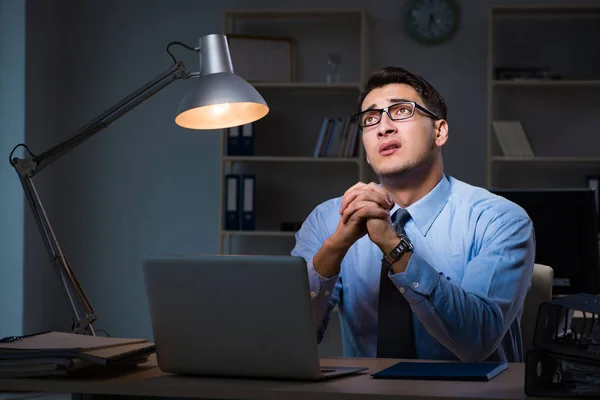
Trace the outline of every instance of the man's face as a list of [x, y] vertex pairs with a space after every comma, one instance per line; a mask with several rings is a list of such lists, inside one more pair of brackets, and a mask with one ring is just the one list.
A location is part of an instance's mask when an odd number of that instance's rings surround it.
[[[366, 153], [367, 160], [376, 174], [381, 177], [398, 175], [427, 163], [431, 163], [435, 154], [445, 142], [447, 137], [444, 131], [440, 136], [439, 124], [446, 122], [442, 120], [436, 122], [416, 107], [413, 117], [395, 122], [384, 112], [378, 125], [363, 128], [362, 138]], [[403, 101], [413, 101], [425, 107], [421, 98], [411, 86], [404, 84], [391, 84], [372, 90], [365, 98], [361, 106], [361, 112], [370, 108], [381, 109], [393, 104]]]

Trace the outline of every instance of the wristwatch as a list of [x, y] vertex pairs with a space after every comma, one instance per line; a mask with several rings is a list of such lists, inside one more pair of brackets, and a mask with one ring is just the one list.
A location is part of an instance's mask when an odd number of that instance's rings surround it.
[[389, 267], [401, 257], [405, 253], [414, 249], [413, 245], [405, 234], [399, 234], [398, 237], [400, 240], [399, 244], [395, 247], [388, 253], [383, 255], [382, 263], [387, 267]]

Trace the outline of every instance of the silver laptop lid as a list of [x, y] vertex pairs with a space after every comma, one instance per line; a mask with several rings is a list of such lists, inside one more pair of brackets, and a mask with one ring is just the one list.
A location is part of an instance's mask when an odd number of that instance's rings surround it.
[[166, 372], [185, 374], [311, 379], [319, 376], [319, 362], [306, 265], [301, 257], [284, 256], [194, 255], [189, 256], [147, 257], [143, 258], [143, 269], [159, 368]]

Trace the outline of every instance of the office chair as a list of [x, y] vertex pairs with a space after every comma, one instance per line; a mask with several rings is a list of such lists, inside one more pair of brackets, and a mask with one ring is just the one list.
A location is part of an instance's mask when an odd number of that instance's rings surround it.
[[532, 273], [531, 284], [525, 298], [521, 320], [521, 333], [522, 333], [524, 357], [529, 350], [533, 349], [533, 345], [536, 322], [540, 305], [545, 302], [552, 301], [553, 271], [551, 267], [541, 264], [534, 264], [533, 275]]
[[336, 306], [330, 314], [330, 320], [322, 340], [318, 347], [319, 357], [343, 357], [343, 347], [341, 335], [341, 327], [339, 315]]

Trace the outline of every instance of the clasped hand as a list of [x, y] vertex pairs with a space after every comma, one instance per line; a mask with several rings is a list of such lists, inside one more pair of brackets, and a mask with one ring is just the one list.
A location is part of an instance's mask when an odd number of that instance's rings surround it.
[[347, 190], [344, 194], [340, 209], [341, 218], [334, 234], [336, 241], [345, 247], [349, 247], [355, 242], [367, 233], [371, 241], [380, 247], [391, 236], [395, 236], [390, 216], [390, 210], [394, 207], [394, 202], [391, 197], [385, 190], [375, 183], [371, 183], [367, 184], [360, 182]]

